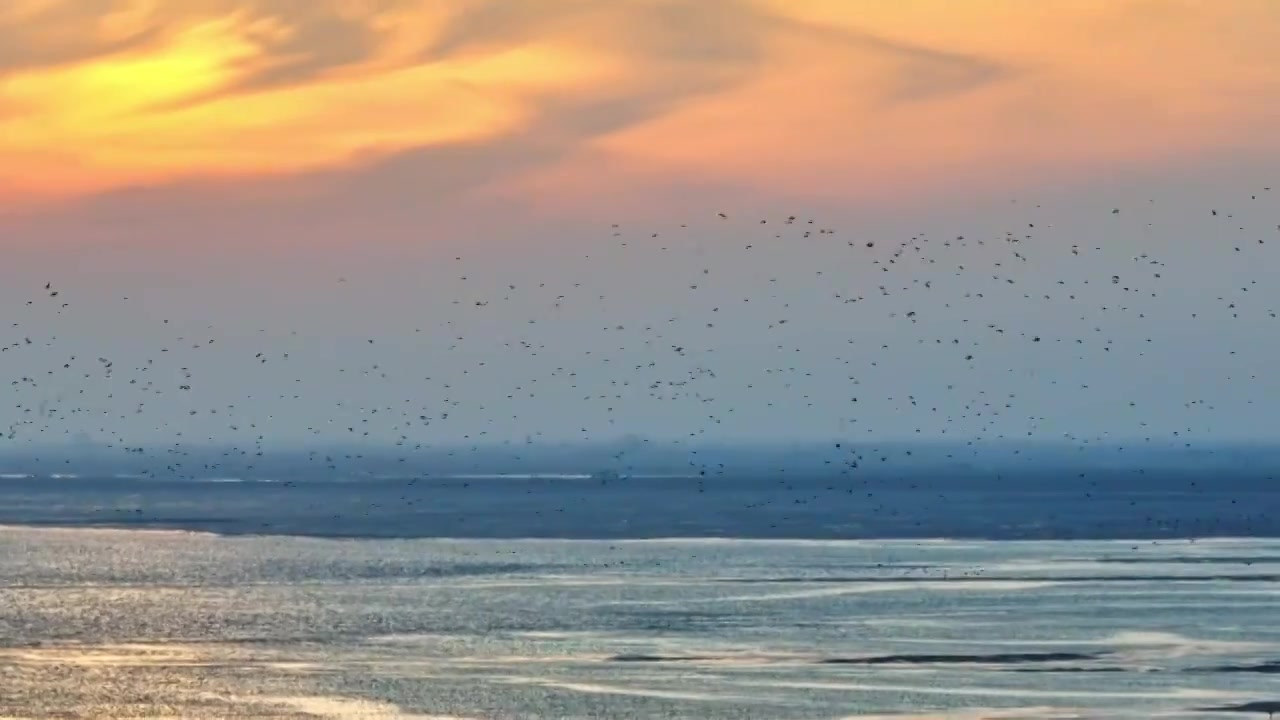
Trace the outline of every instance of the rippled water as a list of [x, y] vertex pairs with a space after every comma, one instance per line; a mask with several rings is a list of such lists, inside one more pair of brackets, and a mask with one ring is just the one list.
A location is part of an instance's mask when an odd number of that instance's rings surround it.
[[0, 717], [343, 718], [681, 718], [1002, 717], [1242, 717], [1206, 709], [1280, 700], [1280, 540], [963, 542], [660, 540], [656, 541], [344, 540], [219, 536], [179, 532], [0, 528]]

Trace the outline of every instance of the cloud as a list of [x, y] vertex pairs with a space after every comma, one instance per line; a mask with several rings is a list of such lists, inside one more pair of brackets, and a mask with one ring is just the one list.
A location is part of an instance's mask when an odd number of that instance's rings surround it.
[[796, 20], [784, 24], [814, 40], [825, 40], [854, 53], [875, 53], [889, 58], [893, 63], [885, 75], [879, 96], [884, 104], [908, 103], [967, 91], [1010, 77], [1015, 69], [1007, 63], [973, 54], [946, 51], [901, 41], [857, 29]]
[[795, 191], [842, 192], [856, 184], [907, 187], [938, 168], [960, 168], [993, 157], [1067, 162], [1109, 154], [1132, 158], [1237, 138], [1256, 138], [1277, 83], [1274, 4], [1179, 5], [1180, 11], [1157, 12], [1139, 1], [1060, 3], [1052, 14], [1035, 4], [1000, 0], [883, 2], [874, 0], [452, 0], [9, 0], [0, 7], [0, 203], [56, 198], [193, 181], [308, 177], [325, 185], [387, 166], [455, 195], [496, 182], [596, 171], [602, 162], [640, 174], [697, 175], [697, 182], [749, 181]]
[[[176, 3], [153, 0], [26, 0], [7, 13], [0, 9], [0, 72], [37, 69], [108, 56], [155, 41], [158, 36], [181, 31], [184, 27], [210, 19], [233, 15], [274, 20], [288, 26], [289, 34], [274, 49], [282, 61], [281, 67], [291, 70], [299, 80], [318, 71], [361, 59], [370, 51], [367, 28], [339, 10], [345, 3], [301, 0], [186, 0]], [[289, 74], [274, 68], [267, 76], [283, 77]]]
[[99, 19], [108, 15], [116, 3], [112, 0], [84, 0], [80, 3], [63, 0], [12, 0], [0, 7], [0, 77], [13, 72], [86, 60], [105, 53], [121, 51], [140, 41], [141, 37], [101, 39], [97, 30]]
[[0, 62], [8, 81], [0, 93], [0, 148], [14, 161], [0, 171], [0, 190], [62, 196], [197, 177], [238, 177], [340, 171], [404, 153], [413, 158], [449, 156], [450, 174], [489, 182], [488, 168], [514, 169], [555, 163], [607, 135], [639, 126], [750, 82], [770, 61], [779, 34], [796, 33], [886, 59], [882, 101], [907, 102], [963, 91], [999, 77], [999, 64], [970, 55], [946, 52], [808, 19], [793, 20], [754, 0], [693, 3], [686, 0], [467, 0], [445, 4], [416, 0], [192, 0], [179, 4], [142, 0], [27, 0], [0, 21], [0, 40], [23, 37]]
[[[350, 0], [197, 0], [171, 12], [168, 5], [139, 5], [106, 41], [100, 37], [104, 21], [125, 6], [100, 1], [83, 7], [58, 2], [4, 26], [3, 35], [59, 24], [67, 39], [6, 60], [7, 82], [0, 94], [0, 148], [16, 160], [0, 181], [37, 190], [72, 191], [200, 175], [313, 171], [376, 155], [450, 144], [467, 145], [525, 134], [542, 144], [567, 144], [590, 134], [645, 119], [683, 101], [740, 80], [760, 57], [759, 36], [765, 30], [746, 3], [725, 2], [706, 12], [679, 2], [619, 2], [606, 5], [565, 0], [534, 3], [474, 2], [443, 6], [425, 2], [357, 3]], [[73, 164], [50, 167], [51, 154], [75, 158]]]

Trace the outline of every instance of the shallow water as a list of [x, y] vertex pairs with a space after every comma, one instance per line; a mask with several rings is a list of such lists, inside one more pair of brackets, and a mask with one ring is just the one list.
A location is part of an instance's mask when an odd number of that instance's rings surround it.
[[182, 532], [7, 527], [0, 534], [0, 717], [499, 718], [832, 718], [906, 714], [910, 717], [1215, 717], [1204, 708], [1280, 699], [1274, 674], [1280, 651], [1280, 540], [983, 542], [656, 540], [652, 541], [358, 540], [220, 536]]

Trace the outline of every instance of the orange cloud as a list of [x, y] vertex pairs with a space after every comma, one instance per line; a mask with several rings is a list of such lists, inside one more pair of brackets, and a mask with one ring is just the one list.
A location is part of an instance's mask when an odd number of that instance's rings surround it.
[[912, 185], [979, 181], [1022, 169], [1139, 162], [1228, 147], [1250, 147], [1255, 152], [1275, 152], [1280, 146], [1267, 127], [1280, 118], [1280, 5], [1265, 2], [1161, 3], [1115, 0], [1028, 3], [1017, 0], [901, 0], [892, 4], [870, 0], [765, 0], [778, 19], [769, 47], [770, 63], [747, 82], [647, 125], [625, 129], [595, 143], [625, 165], [683, 177], [734, 178], [760, 187], [793, 188], [810, 195], [858, 197], [893, 195]]
[[404, 48], [391, 32], [389, 42], [363, 66], [358, 64], [295, 83], [265, 88], [237, 87], [288, 60], [272, 51], [290, 37], [289, 19], [237, 11], [166, 30], [155, 42], [75, 63], [12, 72], [0, 90], [0, 151], [9, 161], [0, 173], [6, 183], [31, 191], [74, 192], [190, 175], [297, 172], [425, 145], [479, 141], [518, 130], [533, 111], [530, 94], [571, 90], [608, 80], [619, 70], [608, 61], [568, 44], [525, 42], [484, 54], [408, 64], [394, 62]]
[[[278, 175], [339, 169], [422, 148], [491, 148], [482, 160], [489, 174], [511, 187], [590, 186], [604, 164], [631, 176], [701, 178], [812, 193], [892, 193], [910, 185], [998, 175], [1022, 168], [1147, 160], [1250, 143], [1257, 153], [1277, 150], [1272, 127], [1280, 111], [1280, 7], [1269, 0], [1186, 2], [1142, 0], [720, 0], [616, 0], [594, 4], [561, 0], [321, 0], [305, 5], [277, 0], [9, 0], [0, 14], [0, 193], [57, 197], [192, 178]], [[468, 175], [456, 164], [440, 172]]]

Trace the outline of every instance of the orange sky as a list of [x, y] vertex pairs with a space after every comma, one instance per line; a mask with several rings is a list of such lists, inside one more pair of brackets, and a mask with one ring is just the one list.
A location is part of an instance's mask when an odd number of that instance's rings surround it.
[[563, 198], [599, 190], [602, 176], [616, 183], [659, 183], [670, 177], [745, 185], [762, 192], [826, 196], [899, 194], [915, 187], [986, 181], [1031, 170], [1059, 175], [1244, 150], [1257, 158], [1280, 151], [1280, 3], [1269, 0], [603, 0], [311, 0], [4, 0], [0, 19], [0, 203], [16, 206], [126, 188], [204, 179], [339, 173], [414, 150], [441, 150], [440, 173], [465, 175], [470, 186], [512, 192], [556, 192]]

